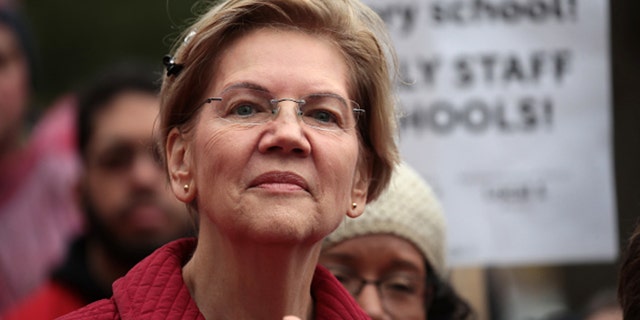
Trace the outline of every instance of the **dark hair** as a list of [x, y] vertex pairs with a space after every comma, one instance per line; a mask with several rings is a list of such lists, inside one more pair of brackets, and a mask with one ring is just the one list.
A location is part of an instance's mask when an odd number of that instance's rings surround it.
[[640, 224], [637, 224], [630, 238], [625, 252], [623, 256], [618, 279], [618, 299], [622, 308], [624, 319], [640, 319]]
[[24, 18], [20, 15], [18, 11], [5, 8], [0, 8], [0, 24], [7, 26], [14, 34], [22, 53], [26, 59], [29, 75], [29, 79], [32, 89], [35, 89], [37, 81], [37, 67], [35, 50], [33, 38], [32, 38]]
[[449, 283], [440, 279], [433, 270], [428, 261], [424, 261], [427, 267], [427, 286], [433, 287], [433, 293], [431, 297], [426, 297], [425, 305], [428, 307], [428, 319], [433, 320], [460, 320], [475, 319], [475, 316], [471, 308], [466, 301], [461, 298], [454, 290]]
[[152, 68], [145, 64], [134, 62], [122, 62], [109, 67], [103, 72], [101, 72], [82, 89], [79, 91], [78, 98], [77, 129], [78, 148], [82, 159], [86, 161], [88, 144], [92, 136], [95, 123], [96, 115], [116, 97], [125, 92], [135, 91], [157, 95], [159, 91], [160, 83], [160, 70]]

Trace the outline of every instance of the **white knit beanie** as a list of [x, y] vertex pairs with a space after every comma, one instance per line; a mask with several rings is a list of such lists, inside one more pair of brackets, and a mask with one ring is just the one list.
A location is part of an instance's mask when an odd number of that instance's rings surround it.
[[446, 237], [446, 225], [441, 206], [430, 187], [415, 170], [411, 168], [404, 162], [396, 167], [387, 190], [376, 200], [366, 205], [364, 213], [358, 218], [346, 220], [332, 233], [323, 241], [323, 248], [329, 248], [345, 240], [360, 236], [374, 234], [392, 234], [408, 240], [416, 246], [426, 258], [438, 276], [442, 279], [446, 278], [446, 263], [445, 259]]

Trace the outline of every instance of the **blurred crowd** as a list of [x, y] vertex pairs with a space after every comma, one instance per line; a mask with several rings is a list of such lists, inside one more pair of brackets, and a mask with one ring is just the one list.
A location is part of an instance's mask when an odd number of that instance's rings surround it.
[[[53, 319], [113, 294], [111, 284], [144, 258], [165, 244], [177, 239], [196, 236], [197, 228], [189, 208], [177, 200], [170, 188], [165, 169], [159, 159], [156, 133], [160, 104], [160, 78], [166, 70], [137, 61], [125, 61], [104, 67], [102, 72], [88, 76], [80, 87], [70, 88], [44, 109], [34, 110], [32, 101], [39, 84], [34, 38], [19, 11], [9, 2], [0, 2], [0, 319]], [[477, 310], [482, 302], [468, 300], [464, 287], [451, 282], [451, 271], [446, 262], [446, 225], [442, 210], [434, 193], [415, 170], [403, 163], [396, 168], [389, 188], [377, 201], [368, 204], [362, 218], [345, 221], [323, 243], [320, 261], [345, 287], [368, 315], [375, 319], [482, 319], [483, 314]], [[619, 292], [604, 292], [581, 310], [572, 313], [549, 315], [548, 319], [583, 319], [588, 320], [623, 319], [620, 300], [627, 315], [624, 319], [635, 319], [634, 307], [640, 288], [634, 283], [637, 244], [631, 243], [625, 263]], [[637, 233], [631, 241], [638, 241]]]

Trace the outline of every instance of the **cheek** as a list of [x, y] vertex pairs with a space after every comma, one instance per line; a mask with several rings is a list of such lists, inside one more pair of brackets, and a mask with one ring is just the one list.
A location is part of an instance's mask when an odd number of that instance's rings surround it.
[[3, 99], [0, 99], [0, 114], [2, 114], [2, 122], [9, 124], [9, 125], [21, 122], [26, 111], [27, 97], [27, 89], [17, 83], [0, 83], [0, 95]]
[[320, 174], [326, 179], [325, 188], [329, 188], [328, 192], [335, 192], [336, 200], [345, 205], [350, 201], [352, 188], [354, 183], [353, 179], [357, 168], [358, 160], [358, 148], [357, 139], [353, 138], [349, 142], [340, 144], [333, 147], [317, 148], [316, 151], [323, 149], [324, 153], [317, 153], [316, 158], [316, 165], [324, 170]]
[[13, 116], [16, 120], [23, 112], [26, 107], [29, 91], [28, 77], [26, 75], [26, 69], [19, 67], [12, 70], [7, 74], [0, 77], [0, 92], [2, 96], [2, 101], [0, 101], [0, 109], [2, 109], [3, 115], [8, 115]]
[[89, 179], [87, 188], [89, 194], [90, 200], [100, 216], [104, 220], [108, 219], [108, 217], [114, 215], [114, 212], [117, 211], [122, 204], [127, 193], [125, 186], [119, 181], [118, 177], [111, 175], [107, 176], [106, 174], [93, 173]]
[[[339, 208], [346, 208], [350, 198], [353, 172], [348, 164], [343, 161], [337, 161], [337, 163], [330, 164], [325, 171], [320, 173], [327, 179], [324, 184], [326, 192], [334, 192], [335, 202]], [[347, 211], [345, 210], [339, 212], [342, 213]]]
[[205, 130], [201, 130], [195, 134], [194, 138], [193, 159], [193, 176], [198, 189], [199, 194], [222, 196], [229, 193], [232, 189], [228, 188], [236, 181], [247, 164], [255, 145], [254, 141], [251, 138], [251, 134], [227, 128], [223, 129], [214, 128]]
[[208, 179], [223, 175], [229, 170], [229, 166], [235, 162], [235, 156], [244, 144], [238, 141], [238, 135], [231, 134], [227, 131], [223, 130], [210, 130], [196, 135], [194, 143], [194, 163], [196, 179], [204, 179], [205, 184], [209, 184]]

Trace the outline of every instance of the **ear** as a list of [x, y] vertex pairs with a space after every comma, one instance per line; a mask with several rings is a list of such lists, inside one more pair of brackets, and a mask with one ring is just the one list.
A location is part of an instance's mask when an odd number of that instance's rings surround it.
[[196, 193], [196, 187], [192, 172], [193, 168], [190, 150], [190, 145], [181, 132], [177, 128], [173, 128], [168, 135], [166, 146], [166, 155], [168, 172], [172, 190], [177, 198], [184, 203], [189, 203], [194, 200]]
[[352, 218], [355, 218], [361, 215], [364, 211], [365, 206], [367, 202], [368, 190], [371, 175], [371, 171], [368, 166], [363, 163], [359, 163], [359, 167], [356, 172], [352, 186], [351, 197], [352, 202], [348, 208], [347, 215]]

